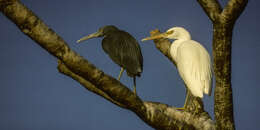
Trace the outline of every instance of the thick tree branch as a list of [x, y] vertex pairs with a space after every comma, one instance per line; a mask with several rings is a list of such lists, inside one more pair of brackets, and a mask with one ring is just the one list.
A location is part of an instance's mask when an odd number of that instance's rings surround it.
[[[159, 38], [161, 39], [155, 39], [154, 42], [157, 49], [163, 54], [175, 65], [176, 65], [174, 60], [171, 56], [169, 51], [171, 44], [171, 43], [168, 39], [164, 38]], [[153, 30], [150, 32], [151, 37], [152, 36], [159, 34], [161, 32], [157, 29]]]
[[[132, 111], [138, 115], [141, 119], [154, 128], [162, 130], [172, 130], [178, 128], [194, 128], [198, 129], [203, 128], [203, 129], [210, 128], [214, 129], [215, 127], [213, 122], [208, 115], [203, 112], [193, 113], [185, 111], [177, 111], [176, 109], [166, 105], [158, 103], [147, 102], [143, 102], [139, 97], [134, 95], [133, 92], [126, 87], [117, 80], [98, 69], [84, 58], [80, 56], [75, 52], [71, 50], [65, 41], [60, 37], [51, 29], [40, 20], [36, 15], [17, 0], [0, 0], [0, 11], [5, 15], [19, 27], [22, 32], [28, 36], [52, 55], [59, 59], [59, 71], [71, 77], [80, 83], [88, 89], [93, 92], [105, 98], [115, 104], [121, 107], [128, 109]], [[197, 110], [203, 111], [203, 106]], [[199, 106], [203, 102], [198, 102]]]
[[230, 21], [235, 22], [236, 20], [240, 15], [243, 11], [247, 4], [248, 0], [230, 0], [227, 4], [223, 11], [222, 12], [222, 17], [226, 23], [229, 23]]
[[58, 63], [58, 68], [59, 72], [72, 78], [77, 81], [88, 90], [96, 94], [101, 96], [102, 97], [103, 97], [116, 105], [117, 105], [123, 108], [126, 108], [126, 106], [114, 100], [104, 92], [103, 91], [99, 89], [91, 83], [88, 81], [84, 79], [78, 75], [72, 72], [59, 60]]
[[[144, 103], [147, 109], [147, 113], [148, 112], [152, 113], [150, 115], [149, 113], [146, 115], [153, 116], [155, 115], [153, 114], [160, 115], [158, 119], [153, 121], [162, 123], [169, 123], [168, 125], [166, 124], [165, 125], [172, 129], [176, 129], [176, 125], [173, 125], [177, 123], [179, 124], [177, 128], [182, 129], [186, 129], [190, 130], [194, 129], [201, 130], [215, 130], [215, 125], [214, 121], [211, 120], [208, 114], [209, 113], [204, 112], [200, 113], [201, 114], [196, 115], [192, 113], [184, 111], [180, 111], [176, 110], [176, 108], [168, 106], [169, 105], [159, 103], [151, 102], [146, 102]], [[168, 117], [169, 118], [160, 118], [161, 115]], [[172, 120], [174, 119], [179, 119], [177, 120]], [[185, 124], [181, 123], [184, 122], [185, 122]], [[170, 117], [167, 115], [171, 115]]]
[[[146, 118], [150, 120], [149, 123], [156, 128], [158, 128], [163, 129], [161, 128], [171, 129], [184, 128], [188, 126], [184, 124], [186, 123], [188, 124], [189, 128], [210, 130], [215, 128], [214, 122], [210, 119], [209, 115], [205, 112], [199, 115], [195, 115], [189, 112], [180, 111], [176, 110], [176, 108], [164, 104], [152, 102], [144, 102], [144, 104], [147, 110], [146, 116], [148, 116]], [[60, 60], [59, 63], [58, 68], [60, 72], [72, 78], [77, 81], [87, 89], [105, 98], [115, 104], [123, 108], [127, 108], [123, 105], [115, 101], [111, 98], [105, 93], [97, 88], [92, 84], [79, 76], [70, 71]], [[156, 127], [153, 125], [156, 124]], [[140, 118], [143, 119], [143, 117]], [[179, 124], [181, 125], [176, 125]]]
[[204, 10], [213, 23], [217, 22], [217, 21], [219, 18], [222, 10], [221, 6], [217, 0], [197, 0], [198, 2]]
[[214, 62], [213, 65], [216, 82], [214, 97], [215, 102], [214, 107], [217, 129], [221, 130], [222, 129], [226, 129], [231, 130], [235, 129], [234, 121], [233, 116], [233, 102], [232, 97], [231, 76], [231, 46], [232, 30], [233, 28], [226, 27], [221, 24], [215, 24], [213, 27], [214, 32], [213, 33], [213, 57]]
[[[248, 1], [246, 0], [230, 0], [219, 16], [214, 20], [212, 20], [213, 23], [213, 57], [214, 61], [213, 65], [216, 82], [214, 97], [215, 102], [214, 107], [216, 123], [216, 128], [220, 130], [225, 129], [231, 130], [235, 129], [233, 113], [232, 87], [231, 86], [231, 57], [232, 37], [232, 33], [235, 22], [240, 15], [244, 9]], [[213, 0], [197, 0], [208, 15], [212, 19], [211, 14], [219, 13], [220, 11], [210, 10]]]
[[66, 42], [47, 26], [35, 15], [33, 13], [17, 0], [1, 0], [0, 3], [1, 11], [20, 28], [20, 30], [28, 36], [51, 54], [59, 59], [74, 73], [89, 81], [99, 89], [107, 93], [109, 97], [113, 97], [113, 101], [114, 100], [123, 104], [130, 109], [135, 110], [142, 107], [142, 101], [137, 97], [126, 87], [115, 79], [108, 75], [104, 74], [104, 73], [75, 52], [70, 49]]
[[[151, 102], [144, 102], [144, 104], [147, 110], [147, 115], [146, 113], [148, 119], [152, 119], [152, 124], [158, 124], [157, 127], [160, 128], [165, 128], [174, 129], [185, 128], [185, 124], [181, 122], [183, 122], [187, 123], [189, 127], [188, 128], [211, 130], [215, 129], [215, 127], [214, 123], [206, 112], [202, 113], [201, 112], [199, 116], [193, 114], [189, 112], [180, 111], [176, 110], [176, 108], [168, 106], [169, 105], [159, 103]], [[59, 61], [59, 63], [58, 68], [60, 72], [70, 77], [77, 81], [87, 89], [105, 98], [115, 104], [123, 108], [127, 108], [126, 107], [110, 98], [107, 94], [97, 88], [89, 82], [77, 75], [70, 71], [63, 63]], [[180, 125], [175, 125], [177, 124], [182, 124]]]

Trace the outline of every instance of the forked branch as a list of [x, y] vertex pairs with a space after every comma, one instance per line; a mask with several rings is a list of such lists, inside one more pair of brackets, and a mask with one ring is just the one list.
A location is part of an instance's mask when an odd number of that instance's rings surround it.
[[231, 62], [232, 34], [234, 25], [237, 19], [241, 14], [247, 4], [248, 0], [229, 0], [227, 4], [223, 10], [221, 8], [219, 4], [216, 0], [197, 0], [200, 4], [208, 16], [212, 20], [213, 26], [213, 58], [214, 62], [213, 64], [216, 83], [214, 95], [214, 108], [216, 123], [216, 128], [220, 130], [225, 129], [231, 130], [235, 129], [234, 119], [233, 114], [233, 106], [231, 80]]

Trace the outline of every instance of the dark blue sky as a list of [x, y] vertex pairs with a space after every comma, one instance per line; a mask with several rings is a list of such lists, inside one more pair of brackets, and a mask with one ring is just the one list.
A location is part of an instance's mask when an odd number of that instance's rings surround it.
[[[79, 0], [75, 1], [45, 0], [22, 0], [23, 3], [34, 12], [50, 27], [68, 42], [69, 46], [105, 72], [115, 77], [118, 75], [120, 68], [110, 60], [108, 56], [104, 53], [101, 47], [101, 39], [92, 39], [79, 45], [75, 42], [84, 35], [95, 32], [99, 27], [110, 24], [115, 25], [121, 29], [126, 30], [138, 40], [142, 49], [144, 60], [144, 70], [141, 78], [137, 78], [137, 90], [139, 95], [143, 100], [156, 101], [179, 107], [183, 105], [185, 95], [185, 91], [183, 83], [175, 67], [155, 47], [151, 41], [143, 43], [139, 40], [149, 35], [149, 31], [156, 28], [164, 31], [173, 26], [181, 26], [190, 31], [192, 38], [202, 43], [211, 54], [212, 50], [212, 24], [197, 2], [193, 0], [174, 0], [147, 1], [98, 0]], [[0, 57], [1, 61], [0, 68], [0, 81], [1, 85], [0, 90], [0, 130], [98, 130], [102, 129], [113, 130], [152, 130], [152, 128], [139, 119], [136, 115], [129, 111], [120, 108], [98, 96], [86, 90], [73, 80], [59, 73], [56, 68], [57, 64], [57, 59], [50, 55], [36, 44], [28, 37], [19, 31], [17, 27], [4, 16], [0, 13]], [[233, 34], [232, 59], [232, 78], [235, 121], [237, 130], [252, 129], [260, 128], [258, 113], [260, 105], [257, 94], [260, 90], [258, 81], [260, 72], [258, 68], [260, 61], [259, 19], [260, 15], [260, 10], [258, 6], [260, 2], [256, 0], [251, 0], [247, 5], [246, 9], [236, 23]], [[213, 96], [209, 97], [205, 96], [204, 101], [206, 110], [213, 116]], [[121, 81], [132, 89], [132, 80], [124, 73]]]

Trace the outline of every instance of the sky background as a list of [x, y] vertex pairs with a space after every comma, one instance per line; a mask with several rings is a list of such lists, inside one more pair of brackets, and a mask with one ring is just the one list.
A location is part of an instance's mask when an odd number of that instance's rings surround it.
[[[141, 47], [144, 59], [144, 69], [141, 78], [137, 78], [137, 91], [140, 97], [144, 100], [160, 102], [179, 107], [183, 105], [185, 97], [185, 89], [183, 83], [174, 65], [156, 49], [152, 41], [142, 43], [141, 39], [149, 35], [149, 31], [157, 28], [164, 31], [174, 26], [181, 26], [185, 28], [190, 32], [193, 39], [200, 42], [212, 55], [212, 23], [195, 0], [138, 0], [78, 0], [74, 1], [48, 0], [20, 0], [51, 28], [61, 36], [68, 43], [70, 47], [106, 73], [116, 78], [120, 69], [103, 51], [101, 45], [101, 38], [93, 39], [87, 41], [81, 44], [76, 44], [76, 41], [83, 36], [95, 32], [100, 27], [106, 25], [113, 25], [132, 34], [139, 42]], [[60, 74], [57, 70], [57, 59], [52, 56], [35, 43], [30, 38], [25, 35], [11, 22], [2, 14], [0, 14], [0, 57], [1, 61], [0, 68], [0, 130], [100, 130], [104, 129], [109, 130], [152, 130], [152, 128], [146, 124], [133, 113], [127, 110], [120, 108], [100, 97], [86, 90], [78, 83], [70, 78]], [[232, 59], [232, 79], [235, 121], [237, 130], [252, 129], [260, 128], [259, 109], [260, 105], [258, 93], [260, 90], [258, 81], [260, 72], [258, 68], [260, 61], [260, 46], [259, 33], [260, 11], [259, 7], [260, 2], [256, 0], [250, 0], [245, 10], [236, 23], [233, 34]], [[205, 108], [213, 117], [214, 109], [213, 95], [212, 97], [205, 96], [204, 100]], [[121, 82], [132, 89], [132, 80], [124, 72]], [[219, 1], [224, 5], [226, 0]]]

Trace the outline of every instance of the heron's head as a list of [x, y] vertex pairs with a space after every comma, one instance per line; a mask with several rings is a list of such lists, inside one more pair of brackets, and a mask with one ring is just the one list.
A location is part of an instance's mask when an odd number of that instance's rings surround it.
[[83, 37], [79, 40], [76, 42], [79, 43], [86, 40], [93, 38], [100, 37], [102, 37], [113, 31], [118, 30], [115, 26], [111, 25], [108, 25], [104, 26], [98, 29], [98, 31], [96, 32]]
[[150, 36], [152, 37], [147, 37], [143, 39], [142, 40], [142, 41], [151, 40], [163, 38], [172, 39], [176, 40], [174, 39], [180, 40], [178, 39], [186, 40], [190, 40], [191, 38], [191, 37], [188, 31], [185, 29], [181, 27], [175, 27], [168, 29], [166, 32], [158, 34], [159, 35]]

